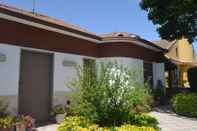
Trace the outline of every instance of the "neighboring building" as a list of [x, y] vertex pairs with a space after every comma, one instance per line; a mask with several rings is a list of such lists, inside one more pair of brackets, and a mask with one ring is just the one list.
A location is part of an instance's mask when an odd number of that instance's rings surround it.
[[9, 103], [9, 110], [13, 113], [25, 113], [31, 115], [41, 122], [48, 120], [49, 116], [49, 112], [52, 106], [58, 104], [65, 104], [66, 100], [65, 93], [69, 92], [67, 85], [71, 80], [77, 76], [76, 65], [81, 65], [89, 59], [93, 59], [99, 62], [100, 61], [117, 60], [117, 62], [135, 70], [140, 70], [139, 79], [141, 83], [149, 79], [151, 86], [156, 87], [158, 80], [162, 81], [164, 84], [164, 64], [163, 62], [164, 58], [163, 54], [166, 50], [152, 43], [137, 36], [126, 33], [113, 33], [108, 35], [98, 36], [78, 27], [66, 24], [60, 21], [41, 15], [10, 7], [4, 5], [0, 5], [0, 84], [0, 98], [3, 99]]
[[187, 74], [188, 69], [192, 67], [197, 66], [196, 57], [192, 44], [189, 43], [187, 39], [183, 38], [183, 39], [171, 42], [169, 42], [165, 40], [155, 41], [156, 45], [157, 45], [169, 51], [165, 54], [165, 56], [168, 60], [168, 62], [166, 62], [166, 66], [165, 70], [166, 70], [165, 74], [166, 80], [166, 87], [174, 88], [181, 87], [189, 87], [189, 84]]

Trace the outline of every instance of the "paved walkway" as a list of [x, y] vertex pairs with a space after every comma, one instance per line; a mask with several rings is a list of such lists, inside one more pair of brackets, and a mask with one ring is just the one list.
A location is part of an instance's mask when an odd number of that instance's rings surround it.
[[184, 117], [182, 116], [177, 115], [174, 113], [168, 108], [164, 109], [161, 108], [157, 109], [159, 108], [155, 109], [156, 110], [150, 113], [150, 114], [158, 119], [158, 120], [160, 124], [161, 125], [159, 125], [162, 130], [163, 131], [197, 131], [197, 119]]
[[37, 131], [57, 131], [57, 129], [58, 125], [56, 124], [51, 124], [53, 125], [49, 125], [37, 128]]

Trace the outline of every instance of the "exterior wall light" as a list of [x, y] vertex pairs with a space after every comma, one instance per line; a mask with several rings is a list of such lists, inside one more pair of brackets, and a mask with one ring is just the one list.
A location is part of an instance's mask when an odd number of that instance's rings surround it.
[[0, 62], [5, 62], [6, 60], [6, 55], [2, 53], [0, 53]]

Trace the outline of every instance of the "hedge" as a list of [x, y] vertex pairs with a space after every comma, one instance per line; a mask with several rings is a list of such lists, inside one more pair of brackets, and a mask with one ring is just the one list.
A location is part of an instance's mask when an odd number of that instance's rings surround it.
[[179, 94], [175, 95], [172, 99], [172, 106], [176, 113], [182, 115], [190, 117], [197, 117], [197, 94], [191, 93], [189, 94]]

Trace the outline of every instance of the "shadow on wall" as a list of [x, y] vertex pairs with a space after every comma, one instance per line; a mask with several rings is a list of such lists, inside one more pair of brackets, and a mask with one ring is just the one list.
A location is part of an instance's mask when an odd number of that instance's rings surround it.
[[61, 104], [62, 105], [66, 105], [68, 99], [67, 94], [69, 94], [69, 92], [67, 91], [55, 91], [53, 95], [53, 106]]

